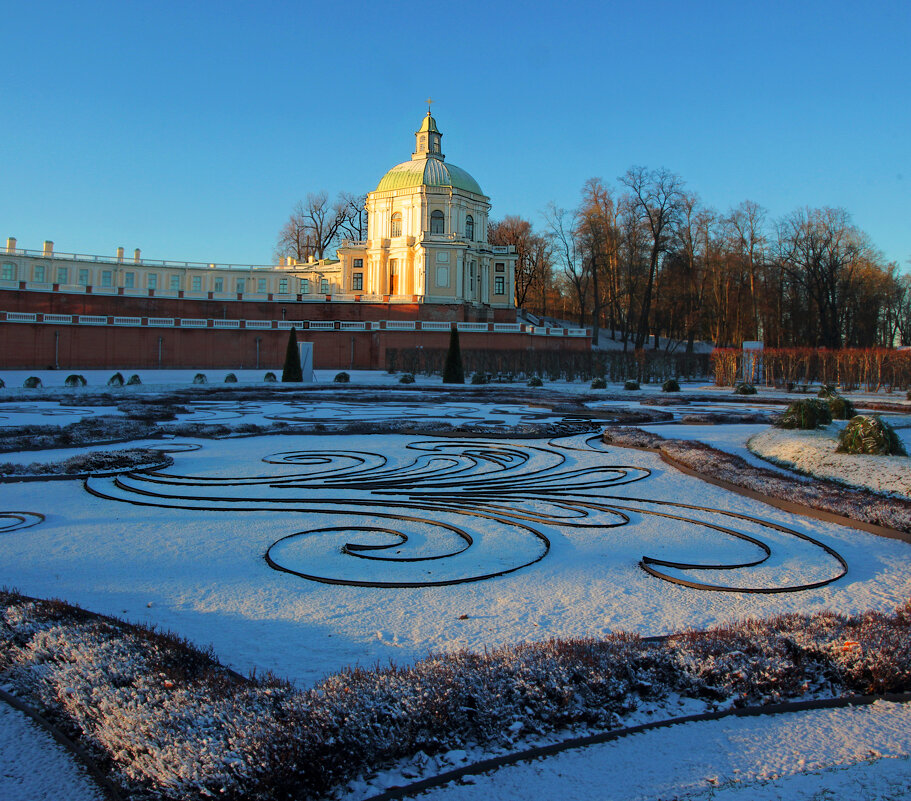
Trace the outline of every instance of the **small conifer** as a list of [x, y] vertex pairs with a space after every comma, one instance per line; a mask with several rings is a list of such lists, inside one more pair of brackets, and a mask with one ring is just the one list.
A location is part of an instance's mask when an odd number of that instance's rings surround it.
[[290, 329], [281, 381], [284, 382], [302, 382], [303, 378], [299, 350], [297, 340], [296, 327]]
[[443, 384], [464, 384], [465, 380], [459, 342], [458, 330], [455, 324], [451, 328], [450, 340], [445, 362], [443, 373]]

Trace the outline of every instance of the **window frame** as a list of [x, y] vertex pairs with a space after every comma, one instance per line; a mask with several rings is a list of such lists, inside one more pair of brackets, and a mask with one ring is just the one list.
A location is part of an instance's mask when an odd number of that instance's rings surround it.
[[469, 214], [466, 218], [465, 228], [466, 236], [467, 241], [474, 241], [474, 235], [475, 229], [473, 216]]
[[394, 212], [390, 218], [390, 238], [394, 238], [402, 236], [402, 225], [403, 217], [401, 212]]
[[440, 209], [434, 209], [430, 215], [430, 226], [429, 233], [432, 235], [445, 235], [445, 215]]

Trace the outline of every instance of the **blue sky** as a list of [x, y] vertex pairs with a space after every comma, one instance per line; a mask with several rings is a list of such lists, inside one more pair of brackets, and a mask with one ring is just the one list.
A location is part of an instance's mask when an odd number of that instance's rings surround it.
[[311, 191], [370, 191], [389, 167], [410, 157], [415, 131], [432, 95], [447, 159], [471, 172], [493, 201], [493, 217], [519, 213], [536, 221], [549, 201], [571, 208], [585, 180], [596, 175], [612, 183], [633, 164], [672, 169], [708, 204], [722, 211], [748, 198], [758, 202], [775, 218], [801, 206], [844, 206], [886, 256], [908, 270], [911, 247], [911, 3], [768, 2], [486, 3], [132, 2], [52, 2], [9, 0], [3, 11], [0, 236], [18, 236], [20, 247], [37, 248], [52, 238], [60, 251], [110, 254], [120, 245], [153, 258], [267, 264], [279, 229], [296, 201]]

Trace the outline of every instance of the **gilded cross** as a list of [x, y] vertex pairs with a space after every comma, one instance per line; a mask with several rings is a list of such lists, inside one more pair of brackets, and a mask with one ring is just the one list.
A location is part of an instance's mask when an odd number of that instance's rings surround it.
[[429, 98], [425, 101], [428, 105], [428, 117], [431, 113], [431, 105], [434, 101], [430, 98]]

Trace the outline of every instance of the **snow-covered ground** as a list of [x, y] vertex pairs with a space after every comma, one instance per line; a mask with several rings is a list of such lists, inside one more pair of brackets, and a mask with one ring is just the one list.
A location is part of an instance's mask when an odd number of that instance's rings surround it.
[[[39, 512], [48, 518], [37, 526], [0, 534], [0, 583], [38, 597], [61, 597], [91, 609], [159, 625], [201, 644], [212, 643], [219, 657], [238, 670], [271, 670], [305, 685], [346, 665], [413, 661], [429, 652], [568, 636], [598, 636], [621, 628], [652, 635], [749, 616], [788, 611], [891, 609], [911, 595], [907, 545], [778, 511], [676, 472], [653, 454], [623, 449], [591, 450], [582, 435], [557, 441], [466, 441], [385, 435], [328, 436], [189, 441], [197, 450], [174, 453], [175, 465], [160, 475], [89, 480], [89, 494], [78, 481], [0, 485], [0, 510]], [[702, 524], [720, 525], [758, 537], [772, 549], [772, 558], [759, 566], [737, 570], [667, 571], [704, 581], [768, 588], [823, 581], [838, 574], [838, 564], [822, 550], [789, 534], [728, 515], [738, 512], [790, 527], [827, 543], [848, 560], [849, 575], [827, 586], [796, 593], [702, 592], [669, 584], [646, 574], [637, 564], [643, 556], [690, 562], [739, 562], [756, 558], [757, 547]], [[485, 580], [435, 586], [506, 570], [515, 572]], [[380, 550], [341, 550], [344, 544], [389, 546]], [[413, 587], [360, 587], [362, 583], [411, 583]], [[293, 574], [272, 569], [263, 557], [271, 546], [273, 561]], [[677, 503], [702, 505], [719, 511], [688, 510]], [[445, 559], [400, 560], [452, 553]], [[346, 583], [329, 585], [296, 574]], [[583, 506], [601, 500], [604, 511]]]
[[22, 713], [0, 701], [0, 797], [5, 801], [101, 801], [104, 797], [82, 766], [43, 729]]
[[898, 801], [907, 799], [911, 785], [911, 705], [878, 702], [871, 706], [815, 711], [751, 718], [734, 718], [686, 724], [644, 732], [599, 745], [569, 751], [541, 760], [505, 767], [493, 773], [469, 777], [466, 782], [432, 790], [421, 796], [429, 801], [464, 800], [505, 801], [528, 797], [577, 801], [649, 801], [656, 799], [712, 799], [716, 801], [817, 801], [847, 797], [856, 801]]
[[[872, 490], [911, 497], [911, 458], [904, 456], [880, 456], [837, 453], [838, 435], [844, 424], [836, 422], [823, 429], [804, 431], [769, 428], [750, 437], [746, 443], [749, 450], [763, 458], [808, 474], [868, 488]], [[901, 428], [896, 431], [907, 450], [911, 437], [911, 428]]]

